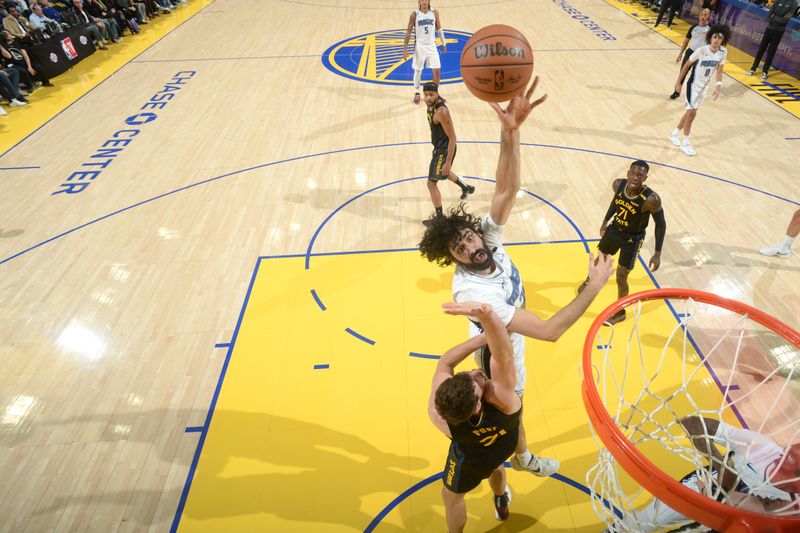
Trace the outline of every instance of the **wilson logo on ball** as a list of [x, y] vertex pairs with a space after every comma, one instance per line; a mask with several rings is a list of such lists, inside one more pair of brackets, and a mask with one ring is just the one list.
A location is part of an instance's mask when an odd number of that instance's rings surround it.
[[494, 44], [484, 44], [473, 47], [473, 51], [476, 59], [493, 56], [508, 56], [525, 58], [525, 51], [521, 48], [504, 46], [500, 41]]

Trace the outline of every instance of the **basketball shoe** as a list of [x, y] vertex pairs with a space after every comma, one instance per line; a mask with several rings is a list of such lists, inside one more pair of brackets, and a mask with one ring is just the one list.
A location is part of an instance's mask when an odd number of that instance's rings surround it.
[[669, 139], [674, 145], [679, 147], [681, 146], [681, 142], [679, 137], [678, 134], [673, 133], [669, 135]]
[[523, 464], [515, 453], [510, 462], [512, 469], [520, 471], [528, 471], [539, 477], [547, 477], [558, 471], [560, 465], [559, 461], [550, 458], [538, 457], [532, 454], [530, 459], [527, 464]]
[[504, 521], [508, 519], [509, 515], [509, 505], [512, 499], [511, 491], [508, 485], [506, 485], [504, 494], [499, 496], [494, 494], [495, 515], [497, 520]]
[[419, 104], [421, 99], [420, 94], [419, 92], [415, 92], [413, 100], [414, 105], [415, 104]]
[[685, 142], [680, 145], [681, 152], [682, 151], [685, 155], [689, 156], [693, 156], [696, 155], [696, 152], [689, 142]]
[[468, 195], [472, 194], [476, 191], [474, 186], [467, 185], [465, 189], [461, 193], [460, 197], [461, 201], [466, 199]]
[[603, 325], [611, 326], [626, 319], [626, 310], [622, 309], [604, 321]]
[[758, 251], [762, 254], [768, 256], [777, 256], [783, 258], [788, 258], [791, 254], [791, 250], [782, 246], [779, 245], [775, 246], [762, 248]]

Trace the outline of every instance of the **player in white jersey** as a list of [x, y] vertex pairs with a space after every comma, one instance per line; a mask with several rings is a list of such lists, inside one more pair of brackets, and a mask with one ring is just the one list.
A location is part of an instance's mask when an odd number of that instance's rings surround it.
[[[713, 486], [706, 486], [706, 481], [709, 477], [694, 471], [684, 477], [680, 482], [694, 491], [738, 507], [760, 513], [780, 512], [796, 514], [800, 513], [800, 445], [787, 446], [785, 450], [769, 438], [754, 431], [738, 428], [714, 419], [697, 416], [689, 416], [680, 421], [695, 446], [707, 459], [712, 470], [710, 478]], [[693, 521], [656, 498], [644, 509], [623, 517], [624, 529], [648, 532], [661, 530], [668, 526]], [[727, 449], [724, 457], [717, 448], [716, 443]]]
[[[716, 81], [713, 93], [713, 101], [719, 97], [722, 81], [723, 68], [726, 60], [727, 51], [724, 47], [730, 37], [730, 29], [724, 25], [713, 25], [706, 34], [706, 40], [708, 44], [695, 50], [683, 66], [675, 86], [675, 91], [680, 93], [682, 81], [686, 74], [691, 68], [691, 72], [686, 87], [686, 111], [682, 116], [675, 130], [671, 133], [669, 140], [687, 155], [692, 157], [696, 153], [689, 140], [692, 125], [713, 76]], [[682, 130], [684, 135], [683, 142], [679, 137]]]
[[439, 85], [441, 64], [436, 44], [437, 33], [442, 43], [442, 52], [446, 54], [446, 43], [438, 10], [430, 8], [430, 0], [418, 0], [418, 10], [411, 13], [405, 35], [403, 47], [404, 61], [409, 58], [408, 45], [412, 28], [415, 33], [415, 47], [412, 62], [412, 66], [414, 73], [414, 81], [415, 93], [413, 101], [417, 105], [420, 101], [420, 87], [422, 72], [425, 66], [433, 70], [433, 82]]
[[[466, 211], [464, 204], [454, 207], [444, 216], [434, 216], [426, 221], [427, 228], [419, 245], [422, 255], [444, 267], [456, 263], [456, 271], [453, 280], [453, 295], [456, 302], [475, 301], [489, 304], [511, 334], [517, 378], [517, 393], [523, 395], [525, 382], [524, 336], [554, 342], [573, 324], [580, 318], [613, 272], [613, 259], [603, 257], [596, 266], [590, 253], [589, 264], [589, 284], [585, 291], [546, 321], [525, 309], [525, 297], [520, 274], [502, 246], [502, 228], [510, 214], [520, 187], [520, 153], [519, 128], [533, 108], [545, 101], [546, 95], [533, 102], [529, 102], [540, 80], [536, 77], [526, 95], [514, 97], [504, 111], [498, 104], [490, 104], [500, 119], [502, 127], [495, 189], [488, 214], [482, 219]], [[558, 460], [535, 457], [528, 450], [523, 424], [521, 419], [516, 453], [510, 462], [514, 469], [528, 471], [540, 476], [549, 476], [559, 468]], [[477, 353], [478, 364], [490, 377], [489, 352], [484, 349]], [[474, 321], [470, 325], [471, 335], [480, 334], [480, 325]]]
[[[698, 23], [691, 26], [688, 31], [675, 61], [676, 63], [680, 62], [682, 67], [688, 60], [693, 52], [698, 49], [706, 43], [706, 35], [710, 28], [708, 24], [711, 14], [710, 9], [704, 8], [700, 13]], [[680, 91], [673, 91], [669, 99], [677, 99], [680, 95]], [[680, 86], [684, 81], [685, 76], [679, 79]]]

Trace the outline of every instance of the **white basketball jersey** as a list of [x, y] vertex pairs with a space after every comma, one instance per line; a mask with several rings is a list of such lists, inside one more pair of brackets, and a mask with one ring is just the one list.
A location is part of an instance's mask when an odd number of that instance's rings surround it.
[[689, 83], [694, 85], [700, 88], [704, 88], [708, 85], [718, 66], [725, 63], [727, 52], [725, 47], [721, 47], [717, 52], [712, 52], [709, 45], [704, 45], [694, 51], [690, 57], [690, 61], [696, 61], [692, 68]]
[[416, 44], [423, 45], [435, 45], [436, 35], [436, 18], [433, 9], [429, 9], [426, 14], [419, 10], [416, 11], [415, 32]]

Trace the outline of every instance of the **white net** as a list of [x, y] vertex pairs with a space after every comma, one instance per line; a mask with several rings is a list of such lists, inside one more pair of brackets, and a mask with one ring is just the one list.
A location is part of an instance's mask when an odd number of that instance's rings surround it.
[[[627, 308], [627, 320], [610, 327], [601, 327], [595, 339], [592, 364], [598, 391], [607, 412], [620, 431], [641, 454], [669, 476], [694, 491], [729, 506], [767, 514], [800, 518], [800, 496], [794, 492], [800, 481], [800, 469], [788, 469], [795, 444], [800, 442], [800, 351], [791, 342], [748, 317], [714, 305], [685, 299], [637, 302]], [[599, 449], [597, 464], [587, 472], [587, 484], [594, 494], [593, 507], [611, 531], [645, 531], [704, 530], [691, 525], [693, 520], [673, 510], [642, 488], [619, 464], [595, 434]], [[720, 464], [728, 465], [723, 477], [719, 475]], [[720, 459], [712, 463], [711, 453]]]

